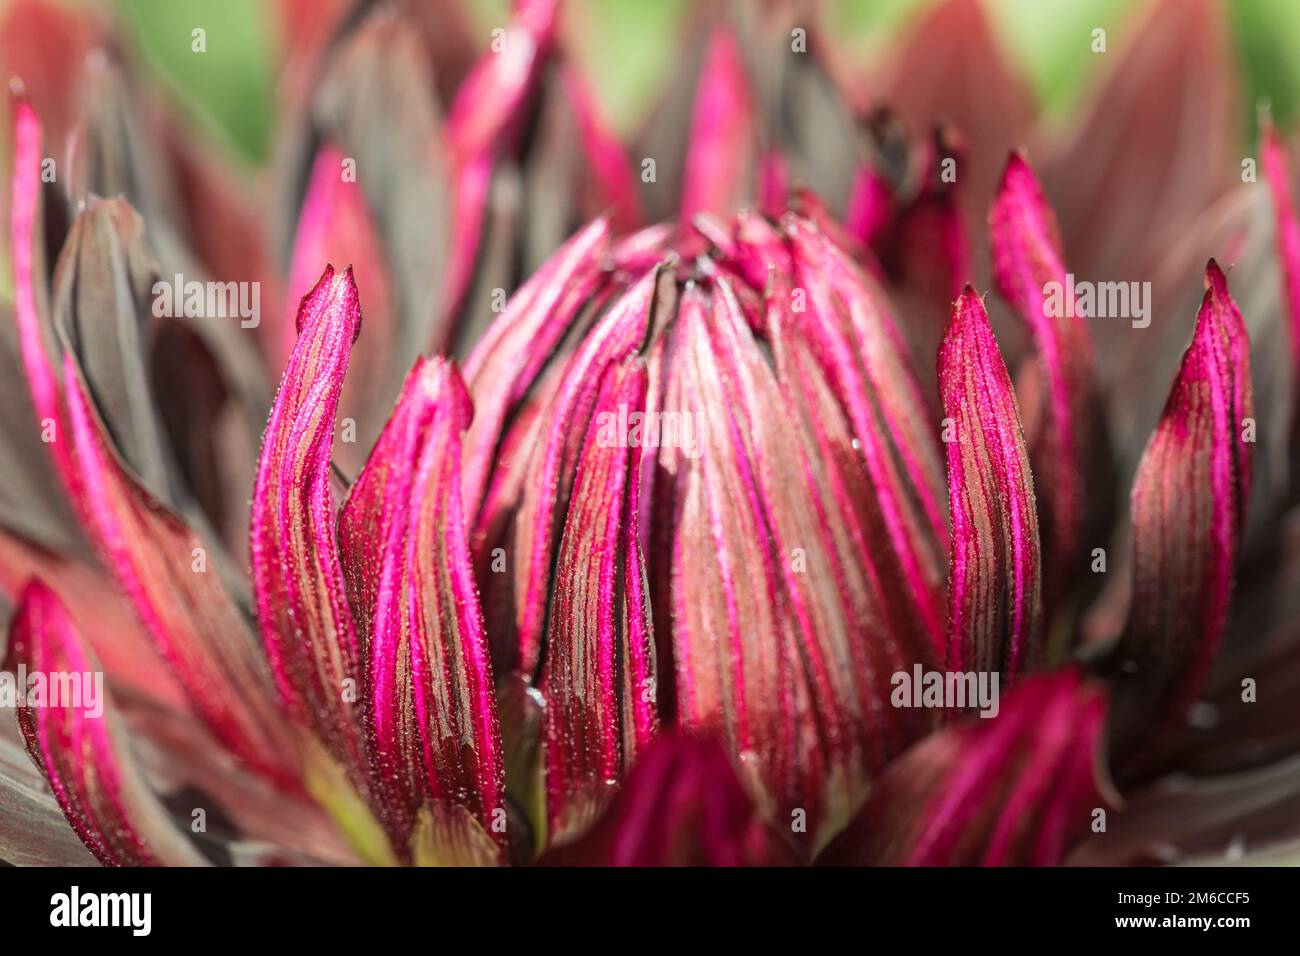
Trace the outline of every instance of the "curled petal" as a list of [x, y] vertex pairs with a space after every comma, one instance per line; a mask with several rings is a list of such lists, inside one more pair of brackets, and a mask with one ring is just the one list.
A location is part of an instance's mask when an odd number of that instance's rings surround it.
[[[828, 468], [847, 463], [858, 478], [863, 473], [850, 444], [837, 450], [823, 428], [834, 430], [838, 409], [819, 420], [796, 414], [830, 398], [815, 370], [790, 368], [810, 358], [789, 340], [788, 325], [803, 318], [790, 314], [788, 287], [774, 274], [768, 303], [779, 343], [778, 369], [788, 381], [780, 383], [749, 327], [729, 280], [718, 279], [705, 320], [693, 295], [685, 296], [679, 358], [693, 367], [669, 387], [683, 392], [698, 435], [698, 455], [671, 463], [684, 493], [679, 546], [694, 553], [678, 578], [674, 622], [679, 695], [687, 705], [681, 718], [687, 725], [737, 729], [751, 723], [750, 739], [728, 734], [738, 756], [745, 754], [779, 817], [803, 809], [813, 842], [840, 827], [857, 808], [871, 776], [925, 730], [925, 715], [886, 707], [891, 675], [925, 657], [929, 641], [899, 625], [877, 572], [874, 547], [863, 540], [859, 509], [871, 506], [849, 497], [866, 486]], [[749, 576], [773, 618], [763, 626], [741, 579]], [[697, 477], [710, 498], [707, 512], [695, 512], [691, 483]], [[718, 689], [710, 674], [731, 666], [737, 675]], [[734, 552], [726, 561], [700, 561], [710, 550]], [[710, 612], [710, 608], [726, 607], [725, 618]], [[699, 538], [701, 552], [684, 541]], [[707, 514], [704, 526], [687, 523]]]
[[737, 40], [731, 31], [719, 27], [710, 39], [692, 116], [679, 220], [688, 224], [697, 214], [705, 212], [729, 214], [741, 196], [753, 157], [754, 137], [752, 96]]
[[1087, 831], [1094, 809], [1116, 802], [1100, 767], [1108, 705], [1102, 689], [1082, 679], [1076, 669], [1026, 677], [1001, 703], [999, 714], [989, 719], [972, 716], [927, 738], [894, 763], [876, 785], [856, 821], [830, 845], [817, 862], [828, 865], [1022, 865], [1045, 866], [1059, 863], [1077, 835]]
[[1032, 662], [1041, 619], [1041, 561], [1034, 487], [1014, 392], [981, 300], [969, 285], [954, 307], [953, 317], [939, 354], [939, 380], [945, 417], [950, 509], [953, 524], [949, 594], [948, 667], [954, 671], [1001, 671], [1014, 676]]
[[90, 851], [105, 865], [198, 865], [204, 861], [170, 820], [139, 774], [127, 749], [110, 701], [104, 698], [103, 673], [85, 648], [64, 606], [45, 584], [36, 579], [23, 591], [10, 631], [3, 669], [27, 676], [26, 686], [15, 688], [25, 697], [17, 719], [32, 760], [44, 773], [65, 816]]
[[[819, 542], [817, 548], [803, 547], [805, 557], [828, 563], [823, 572], [790, 576], [793, 587], [815, 594], [832, 609], [813, 630], [832, 648], [826, 658], [853, 661], [848, 669], [831, 668], [836, 682], [847, 680], [853, 689], [840, 684], [833, 694], [849, 713], [870, 770], [875, 772], [926, 730], [926, 720], [918, 712], [882, 707], [886, 677], [934, 658], [926, 636], [906, 624], [910, 611], [898, 566], [879, 556], [886, 553], [887, 534], [869, 479], [861, 465], [847, 421], [808, 344], [798, 332], [800, 317], [788, 311], [788, 288], [774, 275], [768, 298], [769, 334], [775, 356], [781, 403], [794, 412], [790, 423], [782, 423], [779, 411], [771, 413], [778, 426], [770, 430], [774, 463], [789, 454], [779, 451], [792, 434], [802, 437], [801, 474], [773, 481], [774, 491], [786, 499], [790, 514], [812, 511], [793, 540]], [[857, 709], [848, 703], [857, 697]]]
[[1031, 333], [1041, 365], [1047, 391], [1048, 423], [1043, 442], [1035, 444], [1033, 461], [1048, 500], [1048, 538], [1056, 567], [1075, 555], [1080, 531], [1085, 490], [1082, 484], [1088, 452], [1087, 425], [1097, 412], [1093, 407], [1093, 363], [1091, 341], [1086, 321], [1064, 297], [1071, 294], [1056, 223], [1033, 172], [1020, 154], [1014, 153], [1008, 162], [989, 222], [995, 277], [1000, 294], [1009, 301]]
[[540, 859], [540, 865], [571, 866], [735, 866], [780, 865], [794, 860], [775, 833], [768, 829], [740, 783], [723, 747], [712, 738], [670, 734], [661, 736], [650, 745], [596, 827], [577, 842], [548, 853]]
[[[501, 747], [491, 669], [470, 561], [460, 489], [460, 436], [471, 415], [469, 399], [458, 373], [442, 359], [416, 362], [389, 422], [349, 494], [338, 521], [342, 561], [367, 666], [363, 697], [372, 765], [383, 821], [396, 847], [408, 847], [416, 830], [422, 831], [414, 847], [437, 858], [456, 856], [456, 845], [504, 844], [504, 802]], [[431, 817], [421, 828], [421, 812]]]
[[257, 619], [280, 697], [299, 724], [316, 732], [330, 754], [357, 787], [366, 780], [364, 750], [348, 687], [359, 688], [362, 679], [358, 642], [335, 540], [335, 503], [331, 482], [331, 452], [337, 408], [352, 345], [360, 331], [360, 307], [351, 272], [337, 273], [328, 266], [316, 285], [303, 299], [296, 318], [300, 337], [284, 374], [264, 435], [254, 491], [250, 534], [253, 589]]
[[121, 463], [94, 407], [72, 354], [64, 360], [68, 408], [89, 530], [154, 642], [213, 735], [239, 758], [284, 786], [295, 786], [292, 756], [277, 728], [278, 717], [264, 699], [271, 683], [244, 618], [221, 583], [217, 568], [209, 568], [207, 550], [200, 536], [148, 492]]
[[1212, 259], [1206, 269], [1207, 288], [1192, 337], [1160, 420], [1143, 455], [1132, 489], [1134, 540], [1133, 598], [1127, 626], [1116, 650], [1117, 665], [1130, 676], [1130, 690], [1117, 701], [1118, 732], [1124, 739], [1141, 724], [1181, 717], [1203, 686], [1226, 624], [1243, 517], [1250, 486], [1252, 445], [1244, 440], [1245, 419], [1253, 417], [1249, 346], [1241, 315], [1228, 292], [1222, 271]]
[[603, 374], [578, 463], [556, 561], [553, 597], [544, 662], [538, 686], [547, 700], [546, 771], [548, 828], [552, 842], [562, 843], [588, 824], [639, 751], [647, 744], [656, 727], [654, 654], [645, 569], [639, 541], [639, 448], [619, 424], [645, 405], [646, 371], [636, 360], [609, 366]]

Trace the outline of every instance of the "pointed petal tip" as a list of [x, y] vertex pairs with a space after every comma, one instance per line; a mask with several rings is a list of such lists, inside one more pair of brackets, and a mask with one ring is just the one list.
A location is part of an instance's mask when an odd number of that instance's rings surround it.
[[963, 321], [968, 321], [982, 314], [987, 322], [984, 306], [984, 298], [971, 283], [966, 283], [957, 299], [953, 303], [953, 324]]
[[336, 271], [332, 264], [327, 264], [318, 281], [303, 297], [299, 306], [296, 319], [297, 331], [300, 337], [306, 328], [322, 318], [340, 320], [350, 328], [351, 342], [356, 343], [361, 331], [361, 317], [359, 297], [351, 265], [341, 272]]
[[1205, 271], [1205, 279], [1207, 288], [1213, 289], [1217, 292], [1222, 291], [1226, 291], [1226, 273], [1213, 257], [1208, 260]]

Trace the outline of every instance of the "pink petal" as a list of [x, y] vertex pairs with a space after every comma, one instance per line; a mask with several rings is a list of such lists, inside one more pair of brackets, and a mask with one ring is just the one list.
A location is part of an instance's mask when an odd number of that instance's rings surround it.
[[1243, 516], [1250, 489], [1252, 446], [1242, 440], [1243, 420], [1253, 416], [1249, 348], [1245, 327], [1219, 267], [1212, 259], [1206, 269], [1207, 288], [1191, 339], [1162, 416], [1145, 451], [1133, 484], [1134, 571], [1133, 598], [1126, 630], [1116, 650], [1117, 663], [1129, 677], [1127, 692], [1116, 700], [1121, 744], [1136, 744], [1129, 734], [1182, 717], [1203, 686], [1227, 621]]
[[[350, 262], [357, 280], [359, 298], [366, 303], [367, 334], [366, 347], [345, 383], [341, 405], [343, 415], [363, 422], [376, 401], [388, 401], [388, 356], [397, 346], [398, 331], [393, 288], [380, 237], [359, 182], [344, 180], [343, 153], [327, 143], [316, 153], [299, 218], [289, 276], [290, 290], [310, 289], [318, 277], [320, 263], [333, 261]], [[283, 368], [292, 354], [297, 341], [297, 330], [289, 316], [277, 316], [274, 368]], [[360, 463], [352, 461], [349, 473]]]
[[1262, 155], [1261, 163], [1272, 194], [1277, 234], [1277, 255], [1282, 264], [1286, 299], [1290, 320], [1290, 339], [1293, 362], [1300, 375], [1300, 222], [1297, 218], [1289, 160], [1285, 146], [1274, 128], [1269, 124], [1264, 127], [1261, 136]]
[[278, 714], [265, 698], [271, 683], [246, 622], [224, 588], [217, 567], [207, 567], [208, 552], [201, 538], [143, 487], [121, 462], [96, 411], [72, 354], [63, 361], [69, 414], [89, 530], [147, 631], [208, 728], [223, 745], [251, 767], [287, 787], [297, 786], [294, 762], [279, 726]]
[[786, 224], [794, 254], [796, 290], [805, 293], [809, 334], [820, 363], [847, 412], [878, 498], [894, 554], [901, 567], [916, 620], [942, 650], [941, 549], [948, 535], [942, 507], [942, 479], [935, 438], [937, 416], [923, 399], [900, 332], [880, 291], [819, 229], [806, 220], [788, 217]]
[[610, 209], [609, 215], [615, 231], [621, 234], [640, 228], [643, 221], [639, 192], [639, 183], [626, 151], [601, 114], [596, 97], [585, 77], [572, 66], [567, 66], [562, 73], [563, 88], [577, 117], [585, 159], [594, 178], [595, 192]]
[[953, 671], [1020, 673], [1034, 659], [1041, 622], [1041, 560], [1034, 486], [1012, 385], [979, 296], [968, 286], [954, 307], [953, 317], [939, 354], [939, 382], [950, 439], [946, 442], [952, 536], [947, 667]]
[[502, 140], [519, 134], [518, 125], [527, 99], [535, 92], [546, 57], [554, 41], [559, 0], [519, 0], [510, 26], [499, 39], [499, 48], [484, 53], [460, 88], [448, 114], [445, 132], [455, 164], [458, 168], [483, 152], [509, 145]]
[[302, 299], [297, 318], [299, 339], [286, 369], [263, 438], [253, 498], [250, 538], [253, 589], [258, 626], [282, 702], [301, 726], [313, 730], [359, 789], [365, 785], [366, 761], [359, 721], [346, 690], [360, 687], [363, 679], [357, 636], [335, 541], [336, 504], [330, 482], [335, 419], [351, 347], [360, 331], [361, 313], [351, 270], [339, 274], [328, 266], [314, 288]]
[[600, 276], [600, 263], [609, 241], [609, 222], [599, 218], [572, 237], [511, 297], [503, 311], [485, 333], [465, 363], [465, 377], [475, 402], [475, 419], [465, 438], [464, 494], [467, 513], [475, 516], [486, 492], [488, 474], [508, 416], [518, 406], [593, 291]]
[[1059, 863], [1075, 838], [1088, 830], [1093, 811], [1115, 801], [1099, 772], [1108, 706], [1103, 690], [1083, 680], [1074, 668], [1024, 679], [1001, 701], [1000, 714], [991, 718], [970, 717], [927, 738], [892, 765], [874, 789], [856, 821], [820, 856], [818, 863], [833, 865], [989, 865], [1047, 866]]
[[16, 97], [13, 102], [15, 124], [13, 146], [14, 167], [11, 203], [11, 248], [13, 267], [15, 311], [22, 357], [33, 405], [38, 419], [35, 427], [44, 430], [49, 423], [54, 427], [54, 440], [47, 446], [57, 473], [74, 502], [78, 499], [77, 470], [72, 458], [61, 388], [52, 355], [58, 355], [53, 338], [47, 288], [41, 170], [44, 158], [40, 120], [31, 105], [23, 97]]
[[679, 218], [686, 224], [702, 211], [729, 214], [744, 196], [748, 167], [753, 161], [754, 137], [752, 97], [736, 37], [728, 30], [720, 27], [711, 36], [698, 86], [692, 119]]
[[[1028, 164], [1018, 152], [1012, 154], [988, 222], [998, 291], [1009, 301], [1032, 334], [1049, 394], [1046, 433], [1041, 443], [1035, 443], [1033, 462], [1048, 500], [1047, 538], [1051, 548], [1051, 574], [1055, 575], [1076, 555], [1082, 525], [1089, 446], [1088, 422], [1100, 413], [1095, 406], [1092, 342], [1087, 323], [1065, 299], [1068, 281], [1056, 221]], [[1061, 315], [1053, 315], [1045, 289], [1050, 282], [1061, 288]]]
[[611, 306], [567, 363], [547, 410], [529, 467], [524, 496], [516, 520], [513, 560], [523, 562], [523, 569], [514, 579], [518, 658], [526, 674], [536, 669], [543, 640], [555, 539], [571, 491], [574, 475], [605, 369], [638, 348], [645, 339], [653, 310], [658, 274], [657, 270], [640, 279]]
[[546, 762], [548, 832], [551, 842], [563, 843], [586, 827], [656, 729], [654, 650], [647, 598], [646, 571], [639, 544], [638, 449], [617, 432], [619, 417], [644, 408], [646, 381], [645, 367], [634, 360], [608, 366], [601, 378], [577, 467], [557, 554], [545, 656], [538, 687], [547, 699]]
[[396, 847], [407, 848], [421, 810], [428, 802], [450, 829], [467, 828], [463, 841], [480, 836], [505, 846], [502, 755], [492, 674], [471, 565], [460, 493], [460, 436], [472, 413], [460, 375], [442, 359], [419, 360], [409, 375], [396, 408], [345, 502], [339, 521], [339, 546], [367, 669], [363, 696], [371, 759], [383, 821]]
[[[18, 709], [18, 722], [32, 760], [45, 775], [65, 816], [88, 849], [105, 865], [199, 865], [204, 860], [177, 830], [136, 769], [110, 699], [106, 699], [98, 663], [88, 654], [63, 604], [43, 582], [34, 579], [24, 590], [10, 628], [3, 670], [25, 669], [29, 683], [39, 675], [49, 695], [43, 702]], [[53, 697], [72, 687], [72, 680], [78, 681], [73, 701]], [[93, 702], [87, 695], [96, 694], [95, 679], [101, 696]], [[28, 695], [28, 686], [18, 691]]]
[[538, 863], [545, 866], [734, 866], [781, 865], [794, 860], [777, 835], [766, 826], [740, 783], [723, 747], [714, 739], [673, 734], [659, 737], [646, 751], [598, 824], [579, 841], [544, 855]]
[[709, 331], [712, 322], [709, 297], [697, 287], [684, 291], [668, 366], [663, 406], [694, 416], [699, 450], [693, 457], [674, 447], [660, 450], [660, 468], [674, 479], [666, 486], [672, 514], [670, 550], [656, 566], [656, 574], [671, 575], [665, 616], [671, 625], [676, 722], [685, 729], [718, 735], [747, 769], [765, 803], [785, 821], [797, 808], [806, 811], [809, 833], [816, 834], [824, 823], [828, 770], [823, 734], [835, 735], [836, 718], [825, 713], [837, 704], [825, 688], [825, 666], [813, 666], [811, 676], [801, 664], [799, 621], [782, 610], [788, 598], [784, 582], [793, 554], [778, 554], [769, 537], [749, 425]]

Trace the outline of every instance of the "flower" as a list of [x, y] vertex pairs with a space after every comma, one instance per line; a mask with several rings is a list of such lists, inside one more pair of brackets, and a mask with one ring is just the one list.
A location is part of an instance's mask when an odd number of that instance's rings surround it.
[[[305, 116], [286, 181], [285, 282], [302, 299], [249, 336], [232, 319], [157, 313], [158, 283], [188, 244], [144, 194], [102, 200], [44, 180], [42, 116], [27, 96], [15, 95], [10, 247], [15, 289], [3, 358], [23, 384], [1, 434], [18, 469], [0, 510], [0, 584], [15, 603], [0, 674], [19, 732], [0, 737], [0, 860], [115, 864], [1024, 864], [1171, 859], [1287, 839], [1275, 821], [1295, 801], [1294, 722], [1269, 675], [1292, 673], [1296, 644], [1278, 604], [1288, 600], [1294, 376], [1300, 327], [1300, 237], [1283, 139], [1265, 123], [1258, 184], [1246, 180], [1205, 213], [1214, 186], [1186, 176], [1193, 205], [1152, 229], [1164, 241], [1202, 212], [1206, 225], [1167, 258], [1156, 303], [1135, 288], [1118, 315], [1093, 316], [1095, 264], [1122, 261], [1094, 242], [1073, 192], [1059, 224], [1027, 153], [990, 137], [980, 103], [917, 139], [935, 106], [906, 94], [856, 128], [828, 77], [848, 82], [822, 38], [779, 70], [761, 51], [798, 47], [778, 4], [755, 22], [709, 19], [683, 77], [689, 107], [669, 95], [647, 142], [683, 142], [642, 185], [562, 51], [553, 1], [524, 0], [506, 37], [462, 78], [445, 61], [429, 73], [418, 21], [368, 9], [286, 52], [285, 85]], [[955, 0], [917, 25], [912, 44], [988, 43], [978, 4]], [[528, 189], [517, 220], [506, 202], [510, 178], [571, 181], [584, 169], [597, 188]], [[474, 304], [520, 265], [529, 273], [498, 313]], [[429, 209], [446, 199], [448, 256], [430, 251]], [[459, 89], [441, 132], [418, 91]], [[238, 356], [282, 369], [273, 400]], [[1212, 48], [1205, 10], [1182, 14], [1189, 38]], [[1005, 70], [988, 70], [999, 104], [1020, 102]], [[1153, 384], [1124, 371], [1145, 348]], [[908, 44], [899, 60], [914, 77], [925, 71]], [[955, 95], [940, 66], [934, 101]], [[1166, 310], [1178, 284], [1196, 303]], [[1143, 268], [1155, 253], [1124, 237]]]

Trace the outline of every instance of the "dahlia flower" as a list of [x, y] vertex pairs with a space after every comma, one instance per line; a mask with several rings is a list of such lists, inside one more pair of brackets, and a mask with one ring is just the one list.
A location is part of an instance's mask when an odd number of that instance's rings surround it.
[[[1287, 693], [1295, 670], [1293, 400], [1300, 336], [1300, 233], [1286, 143], [1268, 120], [1238, 184], [1207, 168], [1232, 128], [1215, 3], [1161, 1], [1136, 35], [1180, 35], [1150, 73], [1125, 51], [1071, 135], [1029, 129], [1029, 109], [974, 0], [949, 0], [921, 19], [871, 87], [893, 102], [875, 102], [798, 3], [691, 20], [688, 64], [632, 148], [610, 132], [565, 47], [554, 0], [522, 0], [500, 43], [474, 64], [403, 8], [362, 5], [286, 48], [283, 87], [290, 122], [268, 212], [222, 201], [216, 177], [161, 115], [149, 127], [112, 54], [86, 55], [91, 94], [78, 121], [68, 94], [14, 87], [9, 245], [14, 297], [3, 311], [5, 481], [0, 499], [0, 585], [14, 606], [0, 663], [0, 702], [15, 709], [0, 735], [0, 860], [11, 863], [500, 865], [1033, 864], [1164, 861], [1289, 851], [1300, 781]], [[1137, 145], [1120, 133], [1151, 126], [1132, 92], [1153, 78], [1214, 115], [1198, 124], [1208, 148], [1186, 149], [1178, 115]], [[177, 304], [217, 279], [266, 288], [266, 321]], [[103, 39], [102, 27], [25, 0], [10, 22]], [[945, 47], [986, 69], [954, 77]], [[1117, 200], [1092, 173], [1116, 165]], [[1187, 97], [1212, 69], [1209, 96]]]

